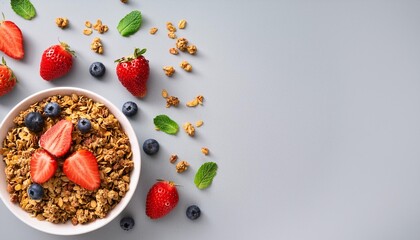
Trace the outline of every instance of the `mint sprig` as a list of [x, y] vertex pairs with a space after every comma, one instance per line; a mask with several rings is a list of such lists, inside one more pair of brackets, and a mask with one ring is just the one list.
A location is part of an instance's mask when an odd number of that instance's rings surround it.
[[122, 36], [126, 37], [131, 35], [135, 33], [140, 29], [142, 22], [142, 16], [140, 11], [136, 10], [134, 10], [121, 19], [118, 24], [117, 29]]
[[218, 167], [216, 163], [212, 162], [206, 162], [199, 168], [195, 176], [194, 181], [195, 185], [200, 189], [204, 189], [210, 186], [213, 180], [216, 175]]
[[153, 120], [156, 128], [157, 128], [161, 131], [162, 131], [168, 134], [174, 135], [178, 132], [179, 126], [177, 123], [166, 115], [157, 115]]
[[30, 20], [36, 16], [36, 12], [35, 8], [32, 3], [28, 0], [11, 0], [11, 6], [14, 12], [20, 16], [27, 20]]

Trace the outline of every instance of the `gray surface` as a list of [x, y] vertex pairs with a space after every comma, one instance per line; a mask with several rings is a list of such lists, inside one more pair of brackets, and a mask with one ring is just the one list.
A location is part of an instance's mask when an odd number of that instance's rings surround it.
[[[140, 106], [140, 115], [131, 122], [137, 130], [139, 143], [152, 136], [160, 141], [162, 149], [156, 158], [143, 155], [142, 175], [135, 195], [124, 214], [132, 214], [136, 220], [136, 228], [130, 232], [122, 232], [116, 219], [102, 229], [76, 239], [261, 239], [330, 239], [353, 240], [420, 239], [420, 192], [419, 188], [420, 150], [420, 80], [420, 1], [275, 1], [134, 1], [126, 6], [115, 0], [104, 5], [100, 1], [34, 1], [39, 16], [32, 21], [26, 21], [15, 15], [8, 6], [8, 1], [1, 1], [0, 8], [8, 18], [16, 22], [24, 32], [26, 56], [21, 62], [7, 59], [20, 81], [14, 92], [0, 99], [0, 119], [19, 101], [35, 91], [55, 86], [75, 86], [97, 91], [118, 106], [129, 100], [135, 100]], [[147, 48], [152, 70], [149, 97], [138, 101], [129, 95], [116, 79], [113, 60], [132, 51], [135, 46]], [[57, 42], [57, 38], [70, 44], [78, 55], [71, 75], [51, 83], [40, 80], [38, 66], [42, 50]], [[144, 214], [146, 192], [156, 178], [172, 179], [181, 184], [179, 206], [168, 216], [158, 221], [150, 221]], [[167, 50], [174, 42], [166, 36], [165, 21], [175, 22], [184, 17], [190, 22], [186, 30], [177, 32], [198, 45], [199, 53], [196, 57], [168, 55]], [[203, 119], [205, 123], [194, 140], [182, 133], [175, 137], [154, 131], [152, 117], [164, 112], [181, 123]], [[2, 205], [0, 209], [0, 232], [15, 239], [74, 239], [43, 234], [23, 224]], [[91, 38], [81, 34], [84, 20], [98, 18], [111, 27], [110, 32], [102, 36], [106, 53], [100, 57], [89, 50]], [[144, 12], [144, 25], [140, 32], [127, 39], [120, 37], [115, 29], [118, 20], [134, 7]], [[206, 192], [195, 189], [192, 179], [195, 171], [204, 160], [216, 161], [220, 168], [212, 186]], [[201, 92], [206, 98], [205, 106], [197, 109], [165, 109], [160, 93], [162, 88], [186, 101]], [[184, 58], [191, 61], [194, 71], [191, 75], [179, 70], [173, 79], [167, 79], [161, 70], [163, 65], [176, 65]], [[176, 174], [166, 158], [174, 151], [192, 164], [191, 170], [181, 175]], [[90, 63], [97, 60], [103, 61], [108, 68], [106, 78], [100, 81], [90, 78], [87, 69]], [[186, 206], [193, 203], [200, 205], [204, 215], [193, 223], [184, 216]], [[54, 17], [65, 16], [70, 18], [71, 28], [63, 31], [54, 26]], [[207, 158], [200, 155], [200, 146], [208, 146], [213, 154]], [[156, 36], [149, 35], [147, 31], [152, 25], [160, 28]]]

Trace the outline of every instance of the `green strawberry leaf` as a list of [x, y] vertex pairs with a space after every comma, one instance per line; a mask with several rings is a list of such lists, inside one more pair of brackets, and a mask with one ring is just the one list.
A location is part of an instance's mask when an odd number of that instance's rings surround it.
[[168, 134], [175, 135], [178, 131], [179, 127], [178, 124], [167, 116], [165, 115], [157, 115], [153, 120], [156, 128], [157, 128], [161, 131], [162, 131]]
[[125, 37], [129, 36], [135, 33], [140, 29], [142, 22], [142, 16], [140, 11], [136, 10], [134, 10], [128, 14], [123, 18], [119, 21], [117, 28], [120, 34]]
[[199, 168], [195, 176], [194, 182], [198, 189], [204, 189], [210, 186], [213, 180], [213, 179], [216, 175], [218, 167], [216, 163], [212, 162], [206, 162]]
[[33, 5], [30, 1], [31, 0], [11, 0], [11, 6], [14, 12], [18, 15], [22, 17], [27, 20], [30, 20], [36, 16], [36, 11]]

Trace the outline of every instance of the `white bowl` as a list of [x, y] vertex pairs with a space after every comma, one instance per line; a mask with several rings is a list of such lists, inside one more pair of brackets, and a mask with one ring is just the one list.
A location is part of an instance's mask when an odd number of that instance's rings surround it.
[[65, 224], [55, 224], [50, 222], [38, 220], [25, 211], [17, 204], [10, 202], [10, 196], [7, 190], [6, 176], [4, 171], [5, 165], [2, 154], [0, 157], [0, 196], [6, 207], [18, 218], [25, 223], [34, 228], [47, 233], [58, 235], [77, 235], [93, 231], [104, 226], [120, 214], [129, 202], [133, 195], [139, 180], [140, 175], [141, 161], [139, 146], [136, 135], [129, 121], [121, 111], [109, 101], [97, 94], [90, 91], [78, 88], [68, 87], [58, 87], [38, 92], [24, 99], [13, 108], [3, 120], [0, 126], [0, 144], [2, 145], [5, 137], [10, 128], [14, 127], [13, 119], [23, 110], [27, 109], [30, 105], [43, 99], [57, 94], [64, 95], [68, 95], [74, 93], [88, 97], [98, 102], [105, 104], [118, 120], [129, 139], [132, 150], [132, 156], [134, 163], [134, 168], [131, 174], [131, 179], [129, 185], [130, 189], [114, 209], [111, 210], [106, 217], [87, 224], [72, 225], [70, 221]]

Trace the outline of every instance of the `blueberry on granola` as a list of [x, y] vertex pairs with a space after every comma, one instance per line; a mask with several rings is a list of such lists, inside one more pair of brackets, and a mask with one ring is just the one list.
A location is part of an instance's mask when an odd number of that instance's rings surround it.
[[91, 128], [91, 123], [88, 119], [84, 118], [81, 118], [78, 122], [77, 126], [78, 128], [81, 133], [87, 133]]
[[58, 103], [54, 102], [51, 102], [47, 104], [44, 109], [44, 114], [48, 117], [55, 117], [59, 115], [61, 111], [61, 109]]
[[93, 77], [98, 78], [102, 77], [105, 73], [106, 69], [103, 63], [99, 62], [95, 62], [91, 64], [89, 70], [90, 73]]
[[120, 227], [124, 230], [128, 231], [132, 229], [133, 229], [133, 228], [135, 224], [135, 222], [133, 218], [131, 217], [125, 217], [120, 220]]
[[190, 220], [194, 220], [200, 217], [201, 213], [201, 211], [199, 207], [195, 205], [192, 205], [188, 207], [186, 211], [186, 215]]
[[44, 126], [44, 120], [42, 116], [39, 112], [31, 112], [27, 114], [24, 120], [25, 125], [30, 131], [35, 132], [41, 132]]
[[34, 200], [38, 200], [42, 199], [44, 192], [43, 188], [40, 184], [34, 183], [30, 185], [27, 191], [30, 198]]
[[122, 109], [122, 111], [126, 116], [131, 117], [135, 115], [136, 115], [137, 111], [138, 111], [138, 107], [137, 104], [131, 101], [127, 101], [129, 102], [124, 103]]
[[143, 147], [143, 149], [145, 153], [149, 155], [153, 155], [157, 153], [159, 150], [159, 143], [154, 139], [148, 139], [144, 142]]

